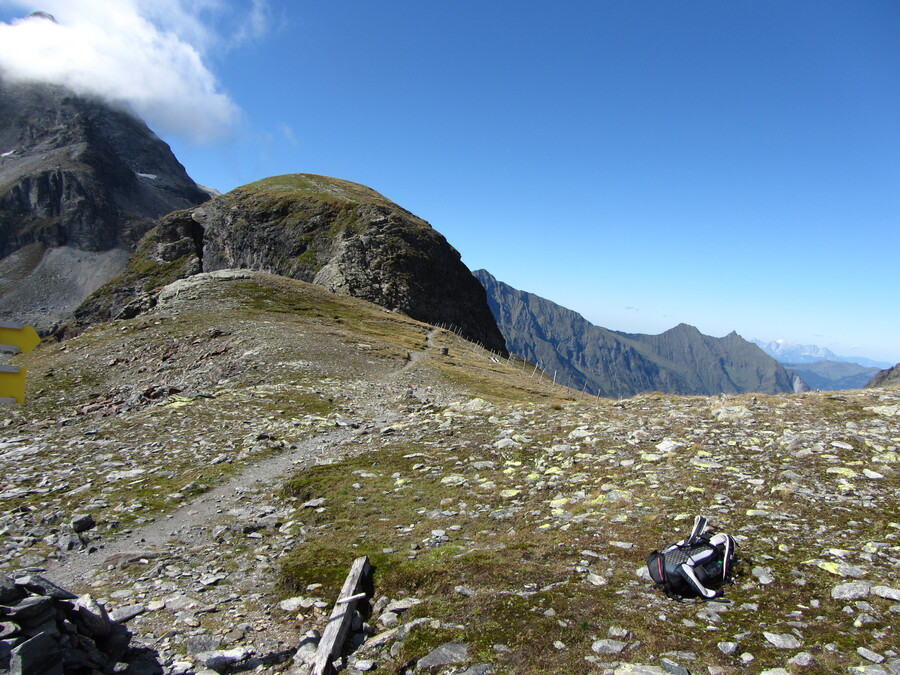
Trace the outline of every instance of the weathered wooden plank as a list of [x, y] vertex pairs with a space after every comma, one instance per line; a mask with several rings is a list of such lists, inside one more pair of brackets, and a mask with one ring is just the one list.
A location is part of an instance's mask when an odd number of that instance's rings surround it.
[[336, 602], [330, 618], [321, 638], [312, 666], [312, 675], [329, 675], [335, 672], [332, 663], [339, 655], [350, 627], [352, 618], [357, 602], [366, 596], [358, 593], [371, 573], [371, 566], [367, 556], [363, 556], [356, 559], [353, 563]]

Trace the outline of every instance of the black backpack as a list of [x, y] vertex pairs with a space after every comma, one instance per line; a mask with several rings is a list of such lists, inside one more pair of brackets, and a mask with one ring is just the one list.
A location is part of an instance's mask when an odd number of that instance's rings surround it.
[[701, 516], [697, 516], [692, 533], [684, 541], [664, 547], [663, 553], [655, 549], [646, 559], [649, 574], [654, 583], [655, 587], [665, 592], [668, 597], [680, 600], [686, 597], [698, 597], [698, 592], [678, 573], [678, 568], [692, 556], [702, 551], [712, 549], [716, 554], [693, 567], [694, 573], [703, 586], [710, 589], [717, 589], [726, 583], [731, 583], [731, 573], [737, 561], [734, 543], [731, 537], [727, 537], [727, 546], [717, 547], [710, 543], [711, 537], [703, 533], [708, 521]]

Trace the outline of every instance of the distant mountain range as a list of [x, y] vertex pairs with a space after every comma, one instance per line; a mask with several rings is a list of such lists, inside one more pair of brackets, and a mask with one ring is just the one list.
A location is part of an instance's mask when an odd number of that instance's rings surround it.
[[850, 357], [837, 355], [829, 349], [814, 345], [793, 344], [780, 340], [766, 342], [754, 338], [752, 342], [778, 361], [798, 374], [811, 388], [821, 390], [842, 390], [863, 388], [884, 369], [889, 368], [894, 364], [877, 361], [863, 357]]
[[758, 392], [775, 393], [803, 391], [807, 388], [800, 377], [782, 366], [756, 346], [746, 341], [734, 332], [720, 339], [704, 335], [694, 327], [682, 324], [659, 335], [628, 334], [593, 325], [575, 312], [536, 295], [515, 289], [495, 278], [484, 269], [472, 272], [485, 288], [491, 309], [510, 350], [539, 365], [546, 374], [571, 387], [607, 397], [625, 397], [648, 391], [682, 394], [702, 394]]
[[823, 360], [809, 363], [788, 363], [783, 365], [795, 372], [813, 389], [828, 391], [832, 391], [863, 388], [882, 370], [876, 367], [866, 367], [855, 363], [839, 361]]
[[757, 345], [765, 352], [781, 363], [788, 364], [802, 364], [823, 361], [854, 363], [869, 368], [883, 369], [889, 368], [895, 364], [881, 361], [877, 361], [863, 357], [850, 357], [837, 355], [829, 349], [814, 345], [805, 345], [788, 343], [783, 340], [767, 341], [756, 339], [749, 340]]

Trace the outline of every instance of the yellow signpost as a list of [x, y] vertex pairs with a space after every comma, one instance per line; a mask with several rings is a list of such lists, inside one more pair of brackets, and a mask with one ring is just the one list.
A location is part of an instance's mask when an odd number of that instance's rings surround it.
[[[0, 352], [13, 354], [31, 352], [40, 342], [40, 338], [33, 327], [7, 323], [0, 323]], [[26, 370], [16, 366], [0, 365], [0, 403], [13, 402], [23, 403], [25, 396], [25, 382]]]

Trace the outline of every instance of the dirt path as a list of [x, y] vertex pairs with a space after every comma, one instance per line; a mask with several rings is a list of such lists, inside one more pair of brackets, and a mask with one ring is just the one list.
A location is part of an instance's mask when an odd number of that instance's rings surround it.
[[257, 485], [275, 487], [294, 471], [327, 459], [335, 459], [349, 452], [346, 446], [339, 445], [352, 434], [346, 428], [337, 427], [298, 443], [296, 448], [247, 467], [227, 482], [195, 498], [178, 509], [121, 537], [104, 542], [103, 548], [91, 554], [84, 552], [72, 552], [48, 565], [44, 575], [63, 587], [78, 587], [94, 569], [107, 563], [109, 558], [123, 555], [141, 557], [165, 551], [171, 538], [177, 534], [190, 533], [194, 538], [199, 537], [200, 526], [208, 523], [237, 504], [239, 496], [248, 488]]
[[435, 348], [433, 337], [441, 331], [437, 328], [432, 328], [426, 335], [426, 350], [422, 351], [409, 352], [409, 358], [406, 364], [400, 369], [388, 375], [384, 380], [392, 380], [413, 370], [425, 360], [428, 358], [428, 352]]
[[[89, 554], [84, 551], [68, 553], [48, 564], [44, 574], [60, 586], [76, 588], [84, 584], [94, 570], [109, 564], [110, 559], [116, 560], [146, 557], [166, 552], [176, 534], [183, 545], [186, 537], [194, 545], [205, 544], [202, 526], [212, 523], [222, 514], [235, 507], [248, 488], [265, 485], [272, 494], [294, 471], [325, 461], [332, 461], [355, 452], [356, 448], [347, 442], [356, 432], [351, 428], [335, 426], [306, 438], [287, 451], [249, 466], [225, 483], [193, 499], [174, 511], [116, 538], [102, 542], [102, 547]], [[361, 396], [354, 403], [363, 420], [376, 426], [385, 425], [396, 419], [398, 413], [389, 405], [373, 396]], [[411, 353], [410, 360], [401, 367], [385, 374], [378, 383], [369, 383], [364, 389], [381, 390], [415, 370], [427, 357], [427, 351]], [[432, 339], [439, 329], [434, 329], [427, 334], [427, 350], [435, 348]]]

